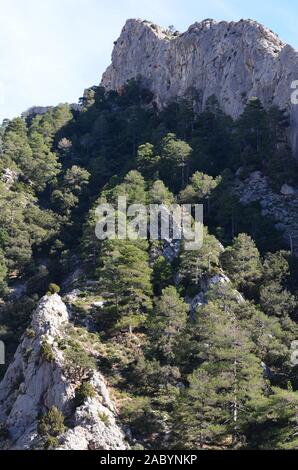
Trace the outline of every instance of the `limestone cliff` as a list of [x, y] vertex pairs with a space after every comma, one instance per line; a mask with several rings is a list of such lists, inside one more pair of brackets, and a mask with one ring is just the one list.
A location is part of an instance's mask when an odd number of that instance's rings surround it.
[[291, 139], [294, 150], [298, 155], [298, 105], [291, 105], [291, 83], [298, 78], [298, 54], [292, 47], [283, 43], [273, 32], [253, 20], [244, 20], [233, 22], [207, 20], [194, 24], [183, 34], [173, 34], [147, 21], [132, 19], [128, 20], [115, 44], [112, 56], [112, 63], [103, 75], [102, 85], [108, 89], [120, 90], [130, 78], [142, 78], [143, 82], [154, 94], [157, 105], [161, 107], [173, 98], [190, 95], [195, 96], [198, 109], [203, 109], [208, 98], [212, 95], [216, 96], [223, 111], [235, 118], [241, 113], [248, 98], [254, 96], [258, 97], [266, 107], [273, 104], [283, 109], [287, 109], [291, 117]]
[[[68, 430], [59, 437], [59, 448], [70, 450], [106, 449], [126, 449], [125, 437], [117, 422], [117, 413], [102, 375], [94, 370], [89, 377], [89, 382], [94, 392], [91, 397], [86, 397], [80, 406], [75, 406], [74, 399], [78, 383], [66, 373], [66, 362], [64, 353], [61, 343], [67, 339], [66, 329], [69, 325], [69, 318], [67, 308], [58, 295], [44, 297], [40, 302], [33, 316], [31, 326], [26, 332], [0, 386], [0, 418], [1, 436], [0, 441], [1, 447], [5, 449], [22, 450], [42, 448], [42, 439], [38, 431], [38, 424], [41, 416], [45, 415], [53, 406], [59, 409], [68, 421]], [[45, 344], [49, 345], [46, 350]]]
[[235, 194], [239, 197], [240, 202], [244, 205], [256, 202], [260, 203], [261, 212], [264, 217], [268, 217], [275, 222], [275, 226], [283, 235], [285, 241], [295, 255], [298, 256], [298, 189], [287, 185], [282, 186], [280, 193], [273, 192], [269, 184], [267, 177], [256, 171], [243, 180], [240, 178], [236, 178], [234, 189]]

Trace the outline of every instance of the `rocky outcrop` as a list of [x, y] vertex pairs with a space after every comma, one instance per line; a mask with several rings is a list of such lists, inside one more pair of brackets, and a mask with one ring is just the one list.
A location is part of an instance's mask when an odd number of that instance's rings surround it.
[[2, 181], [7, 189], [10, 189], [13, 185], [18, 179], [18, 175], [16, 171], [9, 169], [11, 168], [7, 168], [3, 170], [1, 175], [0, 177], [0, 181]]
[[39, 115], [41, 115], [42, 116], [54, 108], [51, 106], [33, 106], [22, 113], [22, 118], [27, 119], [27, 118], [32, 119], [36, 116]]
[[[32, 121], [33, 118], [37, 116], [42, 116], [47, 113], [54, 109], [54, 107], [52, 106], [33, 106], [28, 109], [21, 114], [22, 118], [27, 120]], [[82, 110], [82, 106], [80, 104], [76, 103], [71, 103], [70, 105], [69, 103], [70, 110], [75, 111], [80, 111]]]
[[69, 430], [62, 436], [60, 450], [123, 450], [127, 449], [123, 433], [116, 421], [116, 410], [114, 405], [110, 398], [108, 391], [103, 378], [100, 374], [95, 373], [90, 382], [97, 393], [97, 397], [87, 398], [84, 404], [76, 409], [74, 416], [74, 424], [73, 428]]
[[237, 179], [235, 185], [234, 190], [242, 204], [247, 205], [251, 203], [258, 202], [261, 207], [261, 212], [264, 217], [268, 217], [274, 220], [276, 229], [282, 233], [285, 241], [294, 253], [298, 256], [298, 189], [287, 185], [283, 185], [279, 194], [272, 191], [267, 178], [261, 172], [257, 171], [250, 174], [245, 180]]
[[[53, 407], [58, 408], [65, 416], [71, 424], [70, 428], [59, 438], [60, 449], [126, 449], [124, 434], [117, 423], [117, 414], [103, 377], [96, 371], [91, 373], [90, 382], [95, 392], [92, 397], [86, 399], [82, 405], [76, 408], [73, 401], [78, 384], [66, 374], [66, 362], [63, 350], [59, 345], [66, 337], [66, 329], [69, 324], [69, 316], [66, 306], [58, 295], [45, 296], [40, 302], [33, 316], [31, 325], [24, 335], [13, 360], [8, 369], [4, 378], [0, 384], [0, 426], [7, 436], [1, 443], [3, 449], [23, 450], [39, 448], [42, 444], [38, 431], [39, 418]], [[47, 350], [43, 347], [47, 344]]]
[[216, 286], [224, 292], [226, 287], [229, 289], [233, 299], [239, 304], [246, 302], [241, 293], [232, 287], [232, 283], [228, 276], [221, 270], [218, 274], [208, 277], [203, 278], [200, 283], [200, 291], [195, 297], [191, 298], [188, 297], [185, 299], [189, 306], [191, 318], [195, 318], [195, 313], [199, 307], [209, 304], [206, 295], [210, 289]]
[[162, 107], [173, 98], [188, 96], [194, 97], [197, 110], [202, 110], [210, 96], [216, 96], [223, 111], [235, 118], [241, 113], [248, 98], [254, 96], [258, 97], [266, 107], [273, 104], [283, 109], [287, 109], [291, 117], [291, 140], [296, 153], [298, 154], [298, 106], [291, 104], [292, 82], [298, 79], [298, 54], [292, 47], [283, 43], [273, 32], [252, 20], [244, 20], [233, 22], [207, 20], [194, 24], [183, 34], [173, 34], [147, 21], [131, 19], [127, 21], [118, 40], [116, 41], [112, 56], [112, 63], [103, 75], [102, 85], [108, 89], [121, 90], [128, 80], [140, 78], [153, 93], [158, 107]]

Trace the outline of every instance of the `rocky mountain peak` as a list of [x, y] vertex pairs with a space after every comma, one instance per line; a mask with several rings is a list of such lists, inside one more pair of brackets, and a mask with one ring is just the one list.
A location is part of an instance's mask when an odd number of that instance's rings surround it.
[[298, 80], [298, 53], [290, 46], [285, 44], [269, 29], [253, 20], [241, 20], [237, 22], [217, 21], [209, 19], [192, 24], [185, 33], [168, 31], [148, 21], [130, 19], [126, 23], [112, 53], [112, 62], [102, 77], [102, 85], [109, 90], [121, 90], [130, 79], [140, 78], [146, 87], [153, 92], [157, 106], [162, 109], [173, 98], [190, 96], [195, 99], [197, 110], [202, 110], [210, 96], [215, 96], [224, 112], [236, 118], [241, 114], [249, 97], [258, 97], [266, 108], [274, 105], [287, 110], [291, 118], [290, 138], [295, 152], [298, 152], [297, 136], [298, 124], [298, 115], [297, 106], [291, 103], [292, 90], [291, 85], [294, 80]]

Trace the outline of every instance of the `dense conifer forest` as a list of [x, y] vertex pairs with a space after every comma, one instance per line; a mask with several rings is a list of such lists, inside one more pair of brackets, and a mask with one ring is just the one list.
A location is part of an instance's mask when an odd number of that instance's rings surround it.
[[[257, 98], [250, 99], [240, 117], [235, 121], [221, 112], [215, 98], [210, 97], [204, 112], [198, 112], [195, 96], [174, 101], [160, 112], [154, 107], [152, 94], [132, 80], [120, 94], [95, 87], [88, 90], [77, 109], [64, 104], [51, 108], [43, 115], [29, 115], [4, 122], [0, 131], [0, 337], [6, 344], [8, 359], [12, 357], [39, 299], [48, 292], [68, 293], [68, 282], [75, 270], [81, 271], [75, 285], [81, 293], [72, 306], [74, 327], [87, 329], [97, 345], [97, 355], [80, 354], [80, 361], [101, 371], [108, 381], [117, 402], [120, 420], [129, 431], [132, 449], [297, 449], [298, 369], [291, 361], [291, 345], [298, 337], [297, 314], [297, 288], [298, 264], [292, 248], [270, 218], [264, 216], [258, 203], [242, 204], [234, 189], [236, 180], [244, 181], [252, 173], [258, 171], [267, 177], [271, 190], [279, 194], [281, 185], [298, 185], [298, 169], [287, 140], [288, 120], [286, 113], [274, 107], [266, 111]], [[114, 203], [119, 195], [126, 195], [129, 203], [191, 203], [204, 205], [204, 244], [198, 251], [186, 251], [182, 243], [178, 256], [171, 260], [164, 256], [163, 241], [98, 240], [95, 235], [95, 209], [100, 202]], [[78, 346], [73, 338], [73, 348], [68, 350], [72, 362], [78, 360]], [[192, 301], [203, 291], [205, 300], [193, 306]], [[102, 301], [103, 308], [92, 307], [93, 299]]]

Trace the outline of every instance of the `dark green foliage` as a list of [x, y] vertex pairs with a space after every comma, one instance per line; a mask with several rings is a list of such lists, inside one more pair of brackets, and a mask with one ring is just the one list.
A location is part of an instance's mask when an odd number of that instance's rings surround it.
[[87, 379], [92, 373], [96, 368], [96, 360], [89, 354], [85, 350], [80, 344], [76, 343], [70, 343], [64, 352], [64, 355], [66, 359], [66, 366], [65, 364], [66, 372], [68, 377], [75, 382], [78, 381], [83, 381]]
[[142, 173], [144, 177], [152, 178], [158, 170], [158, 165], [160, 161], [160, 157], [155, 155], [154, 147], [151, 143], [147, 143], [142, 145], [138, 147], [137, 162], [137, 166], [138, 170]]
[[44, 445], [44, 449], [53, 449], [57, 447], [59, 443], [59, 436], [65, 432], [66, 428], [64, 424], [64, 419], [65, 419], [63, 415], [56, 407], [52, 407], [47, 414], [43, 415], [40, 419], [38, 427], [38, 431], [39, 435], [43, 437]]
[[294, 311], [297, 305], [295, 297], [278, 283], [273, 281], [261, 287], [260, 294], [260, 304], [265, 313], [269, 315], [279, 316], [286, 315], [291, 315]]
[[7, 269], [5, 261], [5, 259], [3, 251], [0, 248], [0, 297], [5, 291], [6, 283]]
[[189, 164], [189, 160], [193, 149], [185, 142], [178, 139], [175, 134], [169, 134], [161, 141], [159, 174], [162, 179], [172, 190], [177, 191], [185, 186], [187, 179]]
[[273, 281], [281, 283], [287, 279], [290, 275], [290, 269], [289, 265], [290, 253], [285, 251], [280, 251], [275, 253], [268, 253], [265, 257], [263, 265], [263, 276], [265, 281], [268, 282]]
[[264, 157], [269, 149], [270, 140], [269, 135], [269, 129], [267, 115], [259, 99], [254, 97], [249, 100], [243, 113], [238, 121], [237, 126], [242, 155], [243, 163], [252, 166]]
[[233, 245], [227, 248], [221, 256], [221, 262], [224, 269], [233, 281], [236, 287], [243, 291], [252, 289], [260, 279], [262, 275], [262, 267], [259, 253], [252, 239], [245, 234], [241, 234], [233, 240]]
[[78, 407], [84, 404], [85, 400], [90, 397], [91, 398], [95, 397], [96, 395], [96, 391], [92, 385], [88, 382], [84, 381], [76, 391], [75, 399], [75, 403], [77, 407]]
[[179, 273], [186, 288], [193, 287], [198, 291], [199, 291], [200, 282], [204, 275], [212, 276], [218, 272], [219, 268], [219, 259], [222, 249], [218, 241], [214, 236], [209, 234], [206, 228], [204, 226], [203, 245], [199, 250], [187, 250], [182, 246], [180, 257], [180, 262]]
[[148, 255], [145, 250], [146, 248], [146, 242], [143, 243], [144, 248], [128, 242], [117, 240], [104, 243], [101, 258], [101, 266], [98, 271], [98, 275], [101, 285], [101, 293], [108, 303], [111, 320], [114, 318], [114, 325], [117, 330], [129, 330], [131, 333], [134, 329], [142, 327], [146, 320], [146, 315], [151, 308], [152, 287], [150, 282], [151, 276], [151, 271], [148, 261]]
[[41, 344], [40, 352], [44, 360], [50, 363], [54, 361], [55, 359], [55, 355], [50, 344], [45, 340], [43, 340]]
[[227, 414], [223, 412], [220, 406], [220, 397], [216, 390], [220, 385], [207, 371], [198, 369], [189, 378], [189, 388], [182, 395], [176, 406], [174, 414], [173, 437], [173, 448], [182, 449], [194, 449], [210, 447], [215, 444], [220, 445], [223, 438], [227, 432], [227, 425], [224, 424], [224, 418], [228, 418]]
[[291, 387], [287, 390], [283, 390], [279, 388], [274, 388], [268, 398], [264, 398], [261, 402], [253, 403], [253, 407], [247, 423], [246, 433], [248, 437], [247, 447], [251, 449], [268, 450], [296, 450], [298, 445], [297, 436], [297, 412], [298, 400], [297, 392], [292, 392]]
[[98, 412], [98, 416], [101, 421], [106, 425], [104, 426], [109, 426], [110, 422], [109, 416], [108, 415], [104, 413]]
[[173, 269], [170, 263], [168, 263], [164, 256], [159, 256], [156, 260], [153, 266], [153, 280], [154, 290], [157, 295], [160, 295], [163, 289], [173, 282]]
[[59, 293], [61, 289], [60, 288], [57, 284], [51, 283], [49, 286], [48, 291], [50, 295], [58, 294]]
[[[5, 122], [0, 131], [0, 295], [6, 302], [0, 305], [0, 333], [7, 346], [8, 359], [12, 357], [20, 337], [27, 327], [38, 297], [47, 292], [58, 293], [66, 278], [78, 268], [84, 272], [75, 283], [79, 288], [103, 300], [103, 308], [94, 308], [83, 292], [80, 300], [86, 303], [74, 321], [92, 325], [101, 341], [96, 352], [69, 332], [59, 346], [65, 356], [65, 374], [78, 387], [75, 399], [77, 407], [96, 393], [89, 380], [97, 366], [103, 371], [119, 402], [121, 421], [131, 429], [134, 441], [149, 449], [296, 448], [298, 369], [291, 364], [291, 345], [298, 337], [296, 300], [298, 265], [275, 228], [276, 222], [264, 217], [259, 203], [242, 206], [234, 190], [235, 184], [255, 170], [261, 171], [268, 179], [272, 189], [278, 193], [282, 184], [297, 184], [297, 166], [287, 143], [289, 119], [285, 112], [273, 108], [266, 111], [258, 99], [252, 98], [236, 122], [222, 113], [214, 96], [208, 99], [203, 114], [195, 114], [202, 96], [190, 89], [188, 99], [177, 99], [158, 113], [152, 105], [152, 95], [139, 82], [131, 81], [120, 94], [95, 87], [89, 88], [81, 102], [83, 111], [71, 111], [68, 105], [60, 105], [39, 116]], [[179, 257], [170, 263], [165, 259], [163, 242], [115, 240], [101, 242], [95, 236], [96, 208], [101, 202], [116, 203], [118, 196], [127, 196], [127, 203], [204, 203], [204, 243], [200, 250], [187, 251], [183, 243]], [[65, 431], [63, 415], [54, 407], [41, 420], [39, 428], [45, 448], [52, 449], [59, 445], [59, 436]], [[9, 286], [18, 291], [18, 282], [26, 285], [27, 295], [18, 300], [7, 295]], [[45, 339], [41, 345], [41, 354], [48, 363], [56, 360], [52, 348]], [[198, 309], [188, 307], [188, 303], [204, 289]], [[1, 179], [6, 169], [11, 170], [12, 180], [8, 183]], [[99, 418], [108, 426], [108, 416], [99, 413]], [[30, 327], [25, 337], [33, 338]]]
[[176, 288], [172, 286], [163, 290], [160, 298], [154, 308], [150, 323], [150, 334], [153, 347], [156, 352], [158, 357], [169, 363], [173, 363], [177, 352], [178, 347], [182, 344], [182, 336], [186, 325], [187, 319], [188, 307], [178, 294]]
[[[252, 400], [262, 400], [264, 383], [258, 358], [254, 355], [254, 346], [246, 329], [235, 318], [235, 305], [229, 301], [224, 305], [221, 297], [216, 301], [211, 302], [205, 307], [200, 308], [197, 313], [197, 320], [192, 329], [196, 336], [195, 344], [197, 363], [202, 365], [189, 378], [190, 386], [177, 409], [177, 415], [179, 434], [179, 441], [182, 448], [200, 447], [216, 445], [224, 446], [223, 438], [230, 436], [230, 446], [234, 448], [241, 446], [242, 434], [242, 423], [246, 423], [246, 410]], [[191, 413], [191, 409], [197, 411]]]
[[[239, 168], [239, 154], [237, 154], [237, 142], [234, 141], [233, 134], [234, 124], [231, 118], [223, 114], [220, 110], [218, 103], [214, 97], [210, 97], [204, 112], [196, 118], [192, 134], [191, 145], [193, 149], [193, 154], [191, 160], [191, 167], [192, 171], [199, 171], [215, 177], [227, 168], [235, 167]], [[214, 137], [216, 134], [216, 140]]]

